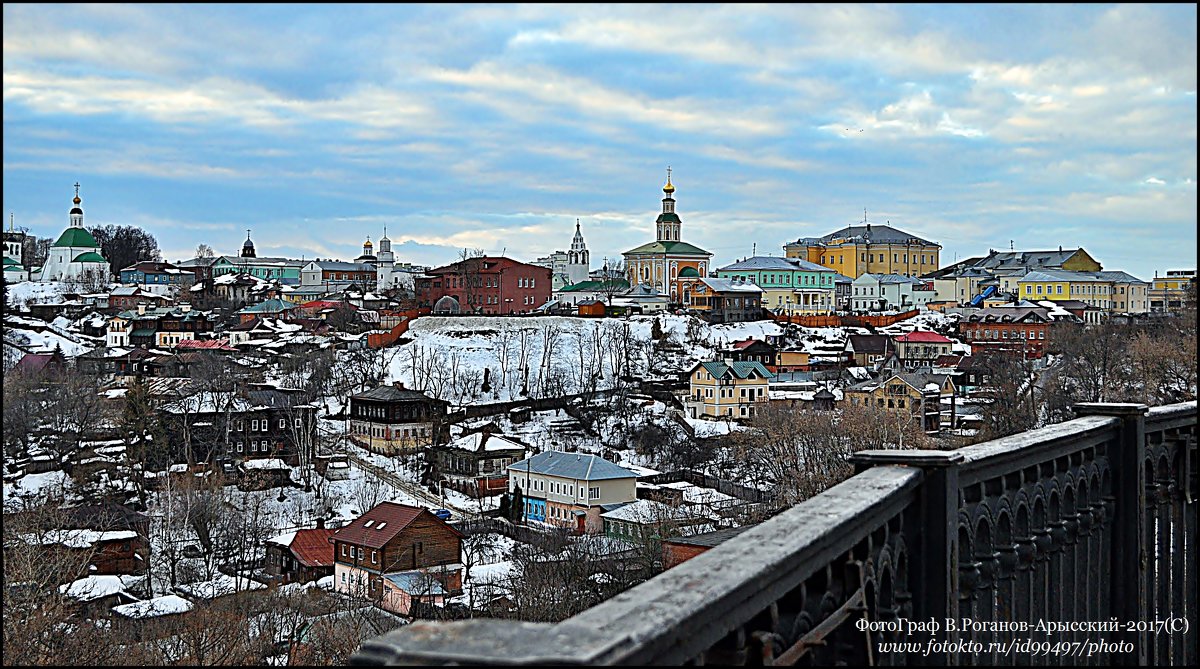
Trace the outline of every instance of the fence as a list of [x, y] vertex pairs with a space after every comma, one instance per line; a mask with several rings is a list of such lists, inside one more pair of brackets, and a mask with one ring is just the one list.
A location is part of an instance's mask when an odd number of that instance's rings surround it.
[[[953, 451], [873, 451], [856, 454], [857, 475], [665, 573], [560, 623], [540, 624], [482, 618], [437, 625], [418, 623], [365, 642], [353, 660], [359, 664], [964, 664], [1197, 664], [1197, 526], [1200, 479], [1196, 437], [1196, 402], [1154, 408], [1125, 404], [1079, 404], [1075, 420]], [[1052, 625], [1053, 635], [1035, 627], [1041, 620]]]
[[896, 314], [876, 315], [786, 315], [772, 314], [772, 318], [778, 322], [796, 324], [805, 327], [837, 327], [842, 326], [869, 327], [883, 327], [917, 316], [920, 311], [915, 309]]

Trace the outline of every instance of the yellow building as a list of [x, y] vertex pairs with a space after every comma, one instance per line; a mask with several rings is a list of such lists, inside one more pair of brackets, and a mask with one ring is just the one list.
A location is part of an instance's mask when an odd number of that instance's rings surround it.
[[728, 359], [722, 361], [700, 362], [690, 373], [689, 409], [691, 417], [752, 418], [758, 408], [768, 402], [768, 381], [775, 376], [758, 361], [735, 361]]
[[1197, 275], [1196, 270], [1169, 270], [1164, 277], [1155, 276], [1149, 289], [1147, 298], [1150, 304], [1150, 310], [1159, 313], [1179, 310], [1182, 306], [1189, 287], [1194, 289]]
[[1146, 313], [1151, 309], [1147, 292], [1150, 284], [1122, 271], [1077, 272], [1054, 270], [1030, 272], [1016, 282], [1019, 298], [1032, 301], [1047, 300], [1058, 302], [1068, 300], [1074, 300], [1102, 309], [1107, 313]]
[[916, 277], [938, 270], [941, 245], [888, 226], [867, 224], [847, 227], [819, 238], [802, 238], [783, 246], [787, 258], [798, 258], [830, 268], [850, 278], [857, 278], [864, 273], [893, 274]]

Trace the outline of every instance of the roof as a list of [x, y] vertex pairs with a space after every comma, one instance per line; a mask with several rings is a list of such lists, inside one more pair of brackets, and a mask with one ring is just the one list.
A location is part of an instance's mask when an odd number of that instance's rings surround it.
[[632, 478], [636, 480], [637, 474], [593, 454], [579, 453], [570, 453], [558, 451], [547, 451], [509, 465], [507, 469], [514, 471], [535, 473], [555, 477], [589, 481]]
[[[624, 290], [629, 287], [629, 283], [626, 279], [594, 280], [590, 279], [573, 284], [566, 285], [555, 292], [572, 292], [595, 291], [609, 288], [615, 290]], [[680, 276], [683, 276], [682, 271]]]
[[296, 305], [290, 303], [277, 298], [271, 298], [255, 305], [246, 307], [236, 313], [242, 314], [269, 313], [278, 313], [296, 308]]
[[676, 507], [652, 499], [640, 499], [633, 502], [621, 505], [616, 509], [604, 512], [600, 515], [607, 520], [617, 520], [642, 524], [685, 519], [692, 517], [689, 513]]
[[232, 576], [222, 573], [211, 580], [176, 585], [175, 590], [193, 600], [197, 599], [210, 600], [244, 591], [267, 589], [267, 585], [244, 576]]
[[699, 274], [696, 268], [688, 266], [680, 270], [678, 276], [680, 278], [698, 278]]
[[512, 450], [519, 450], [523, 452], [525, 448], [524, 444], [513, 441], [503, 436], [484, 432], [479, 432], [460, 437], [448, 444], [448, 448], [463, 450], [473, 452], [487, 451], [485, 452]]
[[[888, 243], [898, 243], [902, 244], [910, 242], [931, 246], [940, 246], [940, 245], [887, 225], [865, 224], [867, 225], [848, 226], [818, 238], [821, 242], [828, 244], [837, 239], [843, 239], [857, 241], [868, 241], [875, 244]], [[795, 243], [803, 243], [806, 239], [802, 238]]]
[[988, 256], [978, 259], [974, 266], [990, 269], [1010, 267], [1030, 267], [1061, 268], [1064, 263], [1079, 252], [1087, 253], [1081, 248], [1074, 249], [1063, 249], [1047, 251], [997, 252], [993, 251]]
[[442, 402], [436, 398], [431, 397], [422, 392], [400, 388], [393, 385], [382, 385], [370, 390], [353, 395], [351, 399], [395, 402], [399, 401], [404, 402], [420, 401], [429, 402]]
[[762, 289], [758, 286], [752, 283], [744, 282], [736, 282], [730, 279], [706, 277], [700, 280], [707, 285], [715, 292], [729, 292], [762, 293]]
[[89, 262], [102, 263], [107, 263], [103, 256], [95, 252], [89, 251], [76, 255], [71, 262], [76, 262], [85, 263]]
[[69, 598], [84, 602], [92, 601], [113, 595], [126, 592], [126, 588], [144, 580], [143, 576], [115, 575], [90, 575], [59, 587], [60, 593]]
[[896, 338], [896, 341], [908, 343], [951, 343], [950, 339], [937, 333], [925, 331], [914, 331]]
[[722, 361], [709, 361], [699, 363], [690, 371], [694, 372], [697, 367], [702, 367], [714, 377], [718, 379], [726, 378], [728, 373], [732, 373], [734, 377], [741, 379], [749, 378], [756, 373], [762, 377], [768, 379], [773, 378], [773, 374], [757, 361], [733, 361], [728, 364]]
[[623, 255], [648, 254], [700, 255], [710, 257], [711, 253], [689, 243], [680, 241], [655, 241], [640, 246], [623, 253]]
[[291, 552], [301, 564], [307, 567], [326, 567], [334, 565], [334, 549], [329, 540], [337, 530], [331, 528], [302, 529], [294, 533], [294, 537], [290, 543]]
[[920, 284], [924, 282], [916, 277], [893, 274], [863, 273], [860, 277], [853, 282], [858, 283], [868, 283], [873, 281], [882, 284], [897, 284], [901, 283]]
[[84, 228], [80, 227], [68, 227], [52, 246], [55, 247], [68, 247], [99, 248], [98, 244], [90, 232]]
[[856, 353], [884, 353], [889, 347], [890, 339], [884, 335], [862, 335], [850, 334], [847, 341], [849, 349]]
[[690, 545], [711, 548], [737, 536], [746, 531], [752, 529], [755, 525], [748, 525], [739, 527], [723, 529], [705, 533], [684, 537], [673, 537], [668, 539], [664, 539], [663, 543]]
[[125, 617], [138, 619], [156, 617], [187, 612], [194, 608], [194, 604], [180, 596], [171, 594], [156, 598], [113, 607], [112, 611]]
[[425, 509], [392, 502], [382, 502], [349, 524], [335, 531], [333, 538], [349, 543], [375, 548], [381, 547], [395, 537], [420, 516], [425, 515], [436, 520], [458, 535], [458, 531]]
[[17, 372], [29, 372], [34, 373], [42, 371], [49, 365], [56, 360], [56, 353], [46, 353], [42, 354], [34, 353], [26, 353], [17, 363], [12, 371]]
[[434, 577], [420, 571], [409, 571], [399, 573], [385, 574], [383, 577], [409, 595], [443, 595], [447, 594], [438, 580]]
[[376, 273], [376, 266], [366, 263], [357, 263], [341, 261], [325, 261], [315, 260], [307, 264], [311, 265], [315, 265], [322, 270], [351, 271]]
[[788, 258], [773, 256], [754, 256], [731, 264], [721, 268], [717, 271], [750, 270], [762, 270], [807, 271], [832, 273], [835, 271], [827, 267], [797, 258]]

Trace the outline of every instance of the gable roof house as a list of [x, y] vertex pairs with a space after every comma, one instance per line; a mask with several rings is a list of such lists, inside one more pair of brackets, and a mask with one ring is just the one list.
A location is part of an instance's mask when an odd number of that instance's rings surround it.
[[525, 444], [505, 436], [484, 431], [465, 435], [445, 445], [432, 447], [427, 455], [427, 460], [432, 462], [436, 476], [444, 478], [452, 488], [474, 497], [501, 495], [507, 488], [507, 466], [524, 458], [526, 451]]
[[462, 592], [462, 533], [425, 509], [391, 502], [381, 502], [351, 523], [335, 531], [329, 540], [333, 544], [335, 591], [368, 599], [381, 608], [402, 615], [408, 615], [415, 602], [442, 603], [447, 594]]
[[754, 416], [759, 406], [768, 401], [768, 382], [775, 377], [761, 362], [726, 359], [721, 361], [709, 361], [698, 363], [689, 372], [690, 385], [687, 405], [691, 418], [709, 417], [750, 418]]
[[603, 531], [602, 506], [630, 502], [636, 499], [636, 473], [593, 454], [546, 451], [507, 466], [510, 491], [521, 490], [524, 501], [522, 512], [525, 519], [567, 528], [577, 533], [598, 533]]
[[334, 549], [330, 540], [336, 530], [324, 527], [324, 520], [318, 520], [317, 528], [303, 529], [266, 539], [266, 572], [282, 584], [311, 582], [334, 574]]

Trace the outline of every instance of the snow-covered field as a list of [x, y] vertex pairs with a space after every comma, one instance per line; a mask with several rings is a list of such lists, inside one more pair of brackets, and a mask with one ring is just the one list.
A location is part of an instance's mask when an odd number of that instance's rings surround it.
[[9, 309], [20, 309], [29, 304], [55, 303], [61, 302], [63, 293], [71, 291], [66, 283], [53, 281], [28, 281], [14, 284], [7, 287], [7, 300]]

